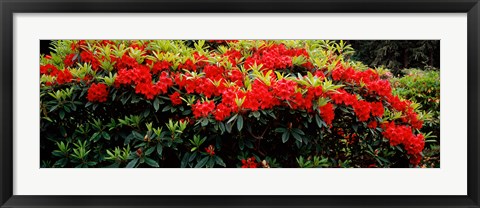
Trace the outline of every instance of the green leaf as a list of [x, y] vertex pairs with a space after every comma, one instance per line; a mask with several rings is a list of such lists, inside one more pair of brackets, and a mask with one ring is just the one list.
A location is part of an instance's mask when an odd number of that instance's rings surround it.
[[215, 157], [216, 164], [217, 164], [223, 167], [226, 167], [226, 165], [222, 159], [223, 158], [221, 158], [218, 156]]
[[236, 114], [230, 118], [227, 122], [227, 124], [229, 124], [234, 120], [237, 118], [238, 114]]
[[157, 98], [155, 98], [154, 103], [153, 103], [155, 111], [157, 112], [159, 108], [160, 102], [161, 101]]
[[162, 156], [163, 148], [161, 144], [159, 142], [156, 147], [157, 153], [157, 154], [160, 158]]
[[243, 127], [243, 117], [242, 116], [238, 116], [237, 123], [237, 127], [238, 131], [241, 131]]
[[157, 167], [158, 169], [159, 165], [156, 161], [153, 161], [155, 160], [149, 158], [145, 158], [145, 163], [152, 167]]
[[186, 167], [188, 163], [189, 153], [187, 152], [183, 157], [183, 159], [181, 161], [180, 167], [183, 168], [185, 168]]
[[274, 131], [278, 133], [283, 133], [288, 129], [282, 128], [276, 128]]
[[151, 147], [149, 148], [145, 151], [145, 155], [149, 155], [157, 148], [155, 147]]
[[120, 164], [121, 163], [116, 162], [110, 165], [105, 167], [106, 168], [119, 168]]
[[94, 133], [90, 139], [94, 142], [97, 142], [100, 138], [100, 134], [101, 133], [98, 132]]
[[238, 144], [241, 151], [242, 149], [242, 152], [245, 147], [245, 143], [243, 139], [240, 139]]
[[66, 167], [64, 166], [66, 166], [68, 162], [68, 158], [63, 158], [55, 162], [54, 166]]
[[126, 168], [133, 168], [137, 163], [139, 159], [140, 158], [135, 158], [135, 159], [131, 161], [127, 164]]
[[209, 122], [210, 121], [206, 118], [202, 118], [201, 125], [202, 126], [207, 126]]
[[216, 158], [210, 157], [207, 163], [206, 167], [209, 168], [213, 168], [216, 162], [215, 159]]
[[110, 135], [106, 132], [102, 132], [103, 139], [104, 137], [106, 140], [110, 140]]
[[162, 110], [162, 112], [165, 112], [171, 109], [170, 105], [165, 106]]
[[192, 162], [196, 157], [197, 156], [197, 152], [193, 152], [188, 159], [188, 162]]
[[300, 142], [302, 142], [302, 137], [298, 134], [296, 132], [292, 131], [292, 134], [295, 139]]
[[317, 114], [315, 114], [315, 120], [317, 124], [317, 125], [320, 129], [322, 127], [321, 120], [320, 116]]
[[60, 110], [59, 113], [60, 119], [64, 119], [65, 115], [65, 111], [64, 110]]
[[292, 131], [300, 135], [305, 135], [305, 134], [301, 129], [295, 128], [296, 129], [292, 129]]
[[208, 161], [208, 159], [211, 157], [206, 156], [208, 157], [205, 157], [202, 159], [196, 164], [194, 168], [201, 168], [205, 166]]
[[230, 133], [231, 133], [233, 124], [231, 123], [226, 123], [225, 126], [227, 132]]
[[219, 122], [218, 124], [221, 131], [221, 135], [222, 134], [224, 133], [226, 129], [225, 130], [225, 126], [223, 122]]
[[136, 131], [132, 131], [132, 134], [134, 137], [135, 138], [143, 141], [143, 137], [144, 138], [141, 134]]
[[282, 142], [285, 143], [287, 142], [290, 136], [290, 132], [289, 131], [285, 131], [282, 135]]

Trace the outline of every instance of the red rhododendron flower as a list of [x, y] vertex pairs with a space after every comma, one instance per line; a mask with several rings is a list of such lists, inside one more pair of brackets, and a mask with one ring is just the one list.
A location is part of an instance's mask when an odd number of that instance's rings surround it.
[[265, 47], [258, 50], [251, 56], [246, 59], [244, 63], [245, 68], [248, 69], [254, 65], [263, 65], [262, 70], [271, 69], [284, 69], [292, 67], [292, 56], [295, 54], [291, 51], [286, 49], [285, 45], [281, 44], [275, 45], [275, 44], [268, 47]]
[[107, 101], [108, 94], [107, 87], [105, 84], [101, 83], [95, 84], [97, 83], [93, 83], [88, 90], [87, 99], [88, 101], [93, 102], [103, 102]]
[[218, 121], [222, 121], [226, 118], [230, 116], [231, 112], [231, 108], [222, 103], [220, 104], [219, 104], [213, 113], [216, 120]]
[[116, 68], [118, 69], [122, 69], [126, 68], [130, 69], [138, 67], [139, 64], [138, 63], [136, 59], [131, 57], [126, 54], [124, 54], [121, 58], [117, 58], [116, 61]]
[[235, 82], [237, 86], [241, 87], [245, 86], [243, 85], [244, 75], [240, 70], [236, 69], [234, 70], [230, 70], [229, 72], [230, 74], [229, 79], [230, 77], [230, 81]]
[[160, 93], [164, 94], [167, 93], [168, 88], [172, 86], [173, 85], [173, 81], [172, 80], [169, 76], [167, 72], [162, 72], [161, 76], [159, 78], [158, 82], [155, 84], [159, 86], [160, 92]]
[[378, 125], [376, 121], [372, 121], [368, 123], [367, 127], [373, 129], [377, 128], [377, 124]]
[[419, 163], [418, 158], [414, 158], [421, 153], [424, 147], [425, 142], [424, 139], [424, 135], [420, 134], [416, 136], [413, 133], [411, 128], [407, 126], [403, 125], [397, 125], [393, 122], [388, 122], [390, 123], [385, 124], [383, 134], [385, 138], [389, 139], [392, 146], [403, 144], [406, 151], [410, 155], [415, 159], [410, 162], [415, 165]]
[[196, 71], [197, 69], [196, 65], [194, 64], [192, 60], [189, 59], [187, 60], [182, 64], [179, 64], [178, 67], [179, 70], [183, 70], [184, 69], [188, 71]]
[[214, 145], [209, 145], [209, 146], [205, 148], [206, 153], [211, 156], [215, 155], [215, 150], [214, 152], [215, 148], [212, 146]]
[[197, 101], [197, 103], [193, 105], [192, 106], [192, 110], [195, 118], [206, 117], [208, 117], [211, 112], [215, 109], [215, 105], [213, 101], [209, 101], [203, 102]]
[[421, 129], [423, 125], [423, 121], [419, 120], [418, 118], [418, 114], [413, 111], [414, 110], [410, 108], [407, 112], [407, 120], [409, 121], [413, 128], [417, 129]]
[[196, 84], [195, 92], [197, 92], [199, 94], [203, 94], [208, 98], [212, 97], [214, 95], [218, 95], [220, 94], [217, 89], [215, 85], [213, 83], [211, 79], [205, 78], [199, 78], [195, 80], [195, 86]]
[[133, 83], [133, 70], [121, 69], [120, 69], [117, 74], [117, 76], [115, 80], [114, 84], [116, 88], [120, 87], [122, 85], [128, 85]]
[[172, 65], [167, 61], [159, 61], [161, 62], [157, 62], [153, 65], [152, 70], [152, 72], [155, 74], [157, 74], [162, 71], [169, 69], [169, 67]]
[[229, 50], [223, 54], [224, 57], [228, 57], [228, 60], [231, 64], [232, 62], [232, 65], [236, 66], [237, 64], [237, 60], [240, 60], [242, 57], [242, 53], [241, 55], [240, 51], [236, 50]]
[[93, 53], [89, 51], [82, 51], [80, 54], [81, 59], [83, 62], [90, 63], [92, 65], [92, 69], [94, 70], [98, 70], [100, 68], [98, 68], [100, 64], [98, 60], [94, 57]]
[[133, 76], [132, 78], [135, 84], [144, 83], [151, 83], [152, 81], [152, 76], [148, 67], [144, 65], [137, 66], [139, 67], [134, 68], [131, 74]]
[[371, 108], [371, 112], [372, 116], [374, 116], [382, 118], [384, 113], [384, 108], [382, 103], [380, 102], [374, 102], [370, 104]]
[[135, 88], [135, 92], [138, 94], [143, 94], [147, 99], [152, 100], [158, 95], [160, 94], [160, 90], [161, 91], [159, 86], [150, 82], [151, 83], [138, 83]]
[[354, 94], [350, 94], [344, 90], [342, 89], [340, 89], [336, 91], [338, 92], [329, 93], [330, 97], [334, 102], [335, 104], [339, 104], [352, 105], [357, 102], [357, 98]]
[[171, 101], [174, 106], [177, 105], [178, 105], [182, 104], [182, 100], [179, 92], [176, 92], [174, 93], [169, 96]]
[[64, 61], [64, 63], [65, 67], [69, 67], [73, 66], [74, 62], [73, 58], [75, 57], [75, 54], [68, 54], [70, 55], [66, 55]]
[[408, 154], [413, 155], [419, 154], [423, 150], [425, 143], [424, 137], [421, 133], [416, 136], [411, 135], [413, 136], [406, 137], [406, 138], [403, 143], [404, 145], [404, 147]]
[[410, 158], [410, 164], [412, 164], [414, 166], [419, 166], [417, 165], [421, 162], [422, 156], [421, 154], [415, 154], [417, 155], [412, 155]]
[[329, 103], [327, 103], [327, 104], [321, 107], [320, 108], [320, 114], [322, 118], [325, 122], [326, 124], [330, 126], [331, 125], [333, 120], [335, 116], [333, 106], [333, 104]]
[[219, 67], [214, 65], [206, 65], [203, 70], [204, 74], [205, 72], [205, 77], [210, 79], [213, 80], [218, 80], [223, 78], [224, 69], [223, 67]]
[[243, 159], [241, 160], [242, 164], [242, 168], [256, 168], [258, 167], [258, 163], [254, 162], [256, 161], [256, 158], [254, 157], [250, 157], [252, 158]]
[[280, 99], [285, 100], [289, 100], [289, 99], [293, 94], [295, 91], [297, 84], [296, 82], [290, 80], [284, 79], [280, 79], [282, 80], [277, 81], [273, 88], [275, 95], [279, 97]]
[[387, 99], [388, 99], [388, 101], [393, 108], [398, 111], [405, 111], [408, 106], [407, 102], [403, 101], [400, 100], [398, 96], [389, 95]]
[[367, 83], [367, 88], [373, 92], [374, 92], [381, 96], [387, 96], [391, 95], [392, 91], [390, 83], [386, 80], [380, 80], [376, 81]]
[[369, 102], [365, 101], [357, 101], [353, 106], [354, 111], [359, 121], [367, 121], [370, 117], [371, 106]]
[[56, 79], [56, 82], [61, 85], [62, 84], [68, 83], [72, 81], [73, 77], [71, 73], [68, 69], [64, 69], [64, 70], [59, 72]]
[[43, 74], [55, 76], [59, 73], [59, 71], [55, 66], [51, 64], [46, 64], [48, 65], [42, 66], [40, 68], [40, 73]]

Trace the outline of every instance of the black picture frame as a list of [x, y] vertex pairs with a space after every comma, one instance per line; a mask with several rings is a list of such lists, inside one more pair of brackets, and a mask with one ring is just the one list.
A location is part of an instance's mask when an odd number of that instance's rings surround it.
[[[71, 1], [63, 0], [0, 0], [1, 21], [0, 82], [0, 115], [1, 119], [0, 136], [0, 201], [1, 207], [466, 207], [480, 207], [480, 188], [479, 157], [480, 145], [479, 110], [480, 102], [479, 33], [480, 7], [479, 0], [383, 0], [340, 0], [336, 1], [326, 0], [258, 0], [254, 1], [240, 0], [223, 1], [219, 0], [144, 0], [140, 1], [130, 0], [75, 0]], [[262, 12], [271, 13], [320, 13], [324, 12], [333, 13], [406, 13], [468, 13], [468, 151], [468, 195], [464, 196], [301, 196], [35, 196], [13, 195], [13, 119], [13, 110], [15, 106], [13, 99], [13, 13], [115, 13], [117, 12], [136, 13], [187, 13], [191, 12], [252, 13]]]

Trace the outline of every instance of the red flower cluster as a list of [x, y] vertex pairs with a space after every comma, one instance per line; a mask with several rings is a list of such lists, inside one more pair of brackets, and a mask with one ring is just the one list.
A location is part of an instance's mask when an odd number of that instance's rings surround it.
[[382, 117], [384, 113], [384, 105], [380, 102], [369, 102], [362, 100], [358, 100], [356, 96], [347, 92], [343, 89], [339, 89], [336, 93], [330, 93], [330, 98], [337, 104], [343, 104], [348, 106], [352, 106], [357, 117], [359, 121], [367, 121], [370, 117], [370, 115], [378, 117]]
[[198, 100], [196, 104], [192, 105], [193, 114], [195, 118], [206, 117], [208, 117], [211, 112], [215, 109], [215, 105], [213, 101], [209, 101], [203, 102], [203, 103]]
[[243, 159], [241, 160], [242, 164], [242, 168], [256, 168], [258, 167], [258, 163], [254, 162], [256, 161], [256, 158], [254, 157], [250, 157], [252, 158]]
[[378, 125], [376, 121], [372, 121], [368, 123], [367, 127], [373, 129], [377, 128]]
[[[389, 122], [383, 125], [384, 130], [383, 134], [385, 138], [389, 139], [391, 146], [395, 146], [403, 144], [405, 149], [410, 156], [414, 157], [421, 157], [421, 153], [423, 149], [425, 144], [424, 137], [422, 134], [414, 135], [411, 128], [407, 126], [403, 125], [397, 125], [393, 122]], [[412, 164], [414, 165], [418, 164], [418, 158], [410, 161], [415, 163]]]
[[236, 50], [229, 50], [225, 52], [222, 56], [224, 57], [228, 57], [228, 61], [233, 65], [237, 65], [238, 63], [238, 59], [239, 61], [242, 57], [242, 53], [241, 55], [240, 51]]
[[222, 103], [218, 105], [213, 114], [214, 114], [215, 119], [218, 121], [222, 121], [231, 115], [231, 108]]
[[335, 116], [333, 106], [333, 104], [329, 103], [327, 103], [327, 104], [321, 107], [320, 108], [320, 114], [322, 118], [325, 122], [327, 125], [331, 126], [332, 124], [332, 122]]
[[212, 146], [214, 145], [209, 145], [209, 146], [205, 148], [206, 153], [211, 156], [215, 155], [215, 150], [214, 152], [215, 148]]
[[59, 71], [55, 66], [51, 64], [46, 64], [48, 65], [40, 66], [40, 74], [42, 75], [46, 74], [45, 75], [55, 76], [57, 75]]
[[280, 79], [282, 80], [277, 81], [273, 88], [275, 95], [279, 97], [280, 99], [285, 100], [290, 100], [291, 97], [297, 87], [297, 85], [294, 81], [285, 79]]
[[185, 62], [178, 65], [178, 69], [182, 70], [184, 69], [188, 71], [196, 71], [197, 69], [197, 67], [191, 59], [187, 59]]
[[130, 85], [135, 84], [135, 92], [139, 94], [143, 94], [146, 98], [152, 100], [158, 95], [167, 93], [168, 88], [173, 85], [173, 81], [169, 76], [167, 72], [162, 72], [159, 79], [156, 83], [152, 83], [152, 75], [150, 72], [150, 68], [144, 65], [139, 66], [130, 70], [124, 69], [120, 69], [117, 74], [114, 84], [116, 88], [118, 88], [123, 85]]
[[246, 59], [244, 65], [247, 69], [254, 65], [263, 65], [262, 69], [284, 69], [292, 67], [292, 58], [298, 56], [303, 56], [309, 59], [309, 56], [306, 50], [302, 48], [303, 49], [288, 49], [282, 44], [261, 48], [255, 51], [253, 55]]
[[354, 111], [358, 119], [358, 120], [363, 122], [368, 120], [370, 118], [371, 106], [369, 102], [361, 100], [354, 103], [353, 106]]
[[410, 102], [408, 101], [401, 101], [398, 96], [394, 96], [390, 95], [389, 97], [388, 95], [388, 101], [393, 108], [398, 111], [402, 112], [407, 115], [403, 117], [402, 118], [402, 122], [409, 123], [416, 129], [421, 129], [423, 125], [423, 121], [419, 120], [418, 118], [418, 114], [414, 112], [413, 108], [410, 107]]
[[60, 85], [71, 82], [73, 78], [72, 74], [71, 73], [68, 69], [64, 69], [63, 71], [59, 71], [57, 75], [56, 82]]
[[139, 65], [135, 58], [133, 58], [129, 56], [126, 54], [125, 54], [120, 58], [118, 58], [115, 60], [116, 64], [116, 68], [119, 69], [130, 69], [138, 67]]
[[343, 89], [340, 89], [335, 92], [329, 94], [329, 95], [332, 100], [333, 100], [335, 104], [342, 104], [351, 106], [352, 105], [358, 101], [357, 97], [353, 94], [350, 94]]
[[152, 70], [153, 74], [157, 74], [165, 70], [167, 70], [171, 67], [171, 63], [170, 63], [167, 61], [159, 61], [161, 62], [157, 62], [153, 65]]
[[372, 102], [371, 104], [370, 102], [371, 112], [372, 116], [376, 116], [377, 117], [382, 118], [384, 114], [384, 107], [382, 103], [383, 102]]
[[108, 94], [107, 87], [105, 84], [101, 83], [95, 84], [97, 83], [93, 83], [88, 90], [87, 99], [90, 102], [103, 102], [107, 101]]
[[[56, 77], [56, 83], [60, 85], [67, 83], [69, 83], [72, 81], [73, 77], [71, 73], [68, 69], [60, 70], [58, 70], [55, 66], [51, 64], [46, 64], [48, 65], [40, 66], [40, 74], [42, 75], [46, 75]], [[46, 85], [51, 85], [52, 83], [48, 82], [50, 83], [46, 83]]]
[[98, 70], [99, 68], [100, 63], [94, 56], [92, 52], [88, 51], [82, 51], [80, 54], [81, 59], [83, 62], [90, 63], [92, 67], [93, 70]]
[[169, 97], [171, 101], [174, 106], [179, 105], [183, 104], [182, 103], [182, 100], [179, 92], [174, 92], [176, 93], [171, 94]]
[[70, 55], [66, 55], [64, 59], [64, 63], [65, 67], [69, 67], [73, 66], [74, 62], [75, 64], [74, 60], [75, 54], [68, 54]]

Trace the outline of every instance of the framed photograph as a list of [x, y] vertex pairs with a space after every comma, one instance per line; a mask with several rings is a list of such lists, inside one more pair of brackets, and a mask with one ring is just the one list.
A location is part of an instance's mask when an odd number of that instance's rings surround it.
[[2, 14], [1, 51], [0, 203], [1, 207], [347, 207], [480, 207], [479, 176], [479, 45], [479, 0], [455, 1], [451, 0], [413, 1], [290, 1], [268, 0], [252, 2], [234, 1], [72, 1], [4, 1], [0, 2]]

